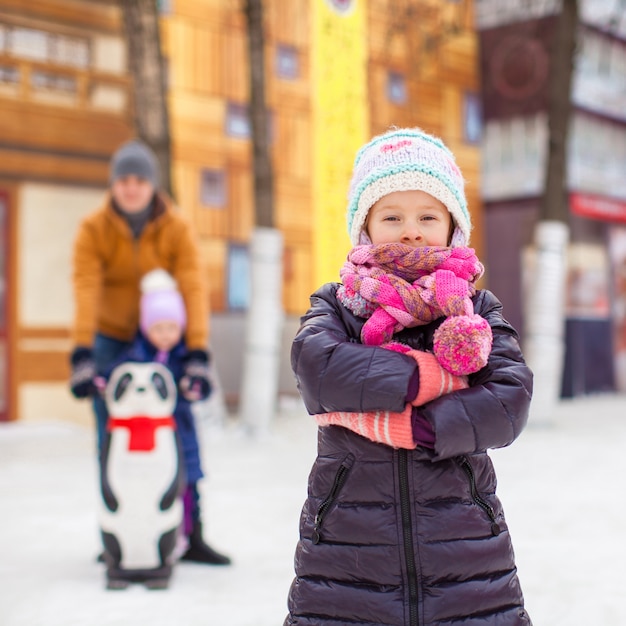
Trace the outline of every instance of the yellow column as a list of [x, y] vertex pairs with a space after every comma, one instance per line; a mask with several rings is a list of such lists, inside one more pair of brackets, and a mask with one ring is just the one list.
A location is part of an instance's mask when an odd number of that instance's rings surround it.
[[369, 129], [367, 84], [367, 0], [313, 0], [311, 57], [312, 69], [313, 167], [313, 211], [314, 271], [316, 287], [325, 282], [339, 280], [338, 272], [345, 260], [350, 247], [345, 214], [347, 203], [347, 194], [354, 158], [358, 149], [367, 141]]

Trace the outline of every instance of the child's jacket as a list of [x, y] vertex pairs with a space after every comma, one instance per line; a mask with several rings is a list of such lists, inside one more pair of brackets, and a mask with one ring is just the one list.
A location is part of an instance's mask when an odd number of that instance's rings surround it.
[[[195, 424], [190, 402], [185, 399], [179, 391], [174, 413], [174, 417], [183, 448], [186, 475], [188, 483], [195, 483], [203, 477], [198, 440]], [[111, 372], [119, 363], [131, 361], [144, 363], [156, 361], [157, 350], [139, 331], [130, 347], [125, 351], [110, 369]], [[184, 372], [184, 358], [189, 353], [183, 340], [169, 352], [167, 362], [163, 363], [171, 372], [178, 387]]]
[[[533, 378], [521, 355], [515, 330], [502, 318], [500, 302], [490, 292], [480, 291], [474, 298], [475, 311], [487, 319], [493, 330], [493, 348], [487, 366], [469, 378], [470, 388], [443, 396], [422, 407], [436, 434], [435, 449], [398, 450], [370, 441], [340, 426], [319, 428], [318, 455], [310, 474], [308, 496], [301, 515], [300, 536], [295, 558], [296, 577], [291, 588], [286, 625], [333, 626], [348, 624], [424, 626], [462, 624], [466, 626], [520, 626], [532, 623], [524, 609], [509, 532], [495, 489], [496, 477], [486, 449], [509, 445], [526, 425]], [[311, 414], [339, 411], [403, 410], [415, 362], [410, 356], [360, 344], [360, 330], [365, 320], [354, 316], [335, 299], [336, 284], [328, 284], [315, 293], [292, 347], [292, 364], [305, 405]], [[419, 350], [432, 349], [432, 334], [442, 319], [428, 325], [404, 330], [394, 337]]]

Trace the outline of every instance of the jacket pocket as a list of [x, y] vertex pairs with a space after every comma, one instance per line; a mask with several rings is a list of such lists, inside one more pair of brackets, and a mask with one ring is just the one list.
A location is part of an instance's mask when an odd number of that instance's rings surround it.
[[479, 506], [489, 518], [491, 525], [491, 531], [494, 536], [498, 536], [500, 534], [501, 530], [500, 526], [496, 520], [496, 515], [493, 507], [479, 494], [476, 484], [476, 480], [474, 471], [468, 456], [462, 456], [458, 458], [458, 462], [468, 478], [471, 498], [475, 505]]
[[313, 544], [317, 545], [322, 539], [321, 531], [326, 517], [340, 493], [347, 479], [349, 472], [353, 465], [355, 460], [354, 454], [350, 453], [344, 458], [335, 475], [330, 491], [319, 507], [315, 517], [313, 530], [311, 539]]

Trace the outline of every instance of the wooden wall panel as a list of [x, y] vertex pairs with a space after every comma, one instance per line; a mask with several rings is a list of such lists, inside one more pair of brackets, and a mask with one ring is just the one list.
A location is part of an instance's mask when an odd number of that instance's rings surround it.
[[66, 182], [76, 182], [101, 185], [108, 180], [109, 172], [109, 158], [98, 160], [60, 154], [49, 154], [0, 148], [0, 159], [2, 175], [21, 179], [56, 180]]
[[248, 100], [248, 81], [249, 83], [248, 71], [246, 33], [245, 29], [232, 29], [227, 34], [224, 44], [221, 60], [223, 67], [223, 96], [228, 100], [239, 103], [246, 103]]
[[194, 88], [200, 92], [212, 95], [220, 95], [223, 89], [223, 81], [224, 65], [220, 61], [224, 44], [224, 38], [217, 25], [201, 24], [194, 29], [194, 51], [193, 80]]
[[443, 122], [445, 114], [442, 109], [442, 89], [438, 82], [418, 81], [415, 85], [411, 87], [411, 98], [415, 102], [414, 111], [414, 124], [435, 135], [441, 135], [443, 132]]
[[370, 60], [374, 62], [379, 62], [392, 66], [405, 63], [410, 56], [409, 51], [409, 39], [407, 35], [408, 26], [395, 19], [399, 12], [397, 6], [395, 11], [390, 11], [386, 2], [374, 2], [370, 0], [368, 5], [369, 9], [368, 22], [368, 49]]
[[442, 135], [445, 141], [453, 143], [462, 141], [463, 135], [463, 130], [462, 126], [463, 120], [461, 106], [462, 104], [461, 95], [456, 85], [447, 85], [442, 88], [442, 98], [441, 105], [443, 126], [442, 131]]
[[254, 225], [254, 210], [252, 188], [252, 175], [249, 169], [231, 166], [228, 170], [229, 198], [229, 208], [227, 212], [229, 218], [228, 235], [231, 240], [239, 242], [247, 242]]
[[221, 95], [224, 69], [222, 61], [225, 38], [219, 28], [219, 24], [206, 21], [196, 22], [179, 16], [162, 21], [164, 55], [168, 62], [168, 79], [171, 87], [179, 89], [213, 95]]
[[311, 247], [313, 242], [313, 233], [311, 228], [299, 228], [294, 226], [284, 228], [286, 245], [298, 247], [298, 246]]
[[220, 237], [228, 238], [230, 230], [229, 226], [230, 222], [229, 209], [226, 207], [222, 208], [200, 207], [195, 210], [194, 215], [194, 220], [198, 233], [203, 236]]
[[303, 48], [308, 46], [309, 42], [310, 12], [310, 0], [291, 0], [287, 2], [266, 2], [265, 13], [269, 38], [281, 43], [288, 44]]
[[278, 126], [278, 137], [275, 145], [272, 149], [275, 172], [278, 179], [283, 177], [304, 183], [310, 183], [312, 174], [312, 145], [311, 141], [310, 118], [306, 111], [296, 111], [288, 110], [282, 112]]
[[[224, 100], [220, 98], [212, 98], [188, 92], [182, 92], [176, 91], [169, 96], [170, 115], [174, 118], [187, 122], [193, 122], [199, 124], [206, 124], [216, 136], [220, 136], [224, 128], [225, 104]], [[177, 135], [178, 128], [175, 126], [172, 134]]]
[[180, 158], [191, 159], [198, 163], [213, 163], [217, 161], [215, 157], [218, 153], [222, 162], [225, 158], [225, 142], [219, 140], [223, 128], [207, 116], [207, 120], [203, 122], [195, 122], [184, 118], [179, 121], [174, 118], [173, 120], [176, 125], [176, 131], [172, 137], [172, 148], [174, 159]]
[[310, 303], [309, 298], [319, 285], [313, 285], [313, 262], [311, 246], [287, 246], [285, 252], [285, 277], [283, 295], [283, 303], [285, 310], [293, 314], [302, 315], [308, 308]]
[[71, 348], [71, 343], [69, 330], [64, 328], [30, 328], [20, 327], [17, 333], [17, 340], [15, 345], [13, 378], [18, 383], [48, 381], [67, 381], [70, 375], [69, 360], [69, 352]]
[[370, 63], [368, 80], [369, 79], [368, 85], [370, 108], [370, 123], [373, 134], [377, 134], [388, 128], [392, 124], [395, 116], [392, 104], [387, 97], [386, 89], [387, 77], [387, 68], [382, 65]]
[[288, 179], [284, 180], [279, 180], [276, 185], [275, 196], [275, 216], [277, 226], [282, 230], [288, 231], [292, 229], [310, 231], [313, 227], [313, 216], [311, 190], [309, 185], [295, 182], [291, 180]]
[[[235, 2], [230, 1], [226, 2], [223, 0], [175, 0], [174, 7], [177, 16], [192, 20], [197, 23], [200, 22], [205, 22], [213, 24], [218, 24], [224, 20], [224, 11], [234, 8]], [[170, 20], [167, 16], [164, 21]]]
[[192, 190], [197, 189], [197, 177], [193, 175], [193, 170], [181, 160], [176, 160], [172, 165], [172, 184], [175, 197], [175, 204], [187, 215], [194, 215], [196, 199]]
[[24, 383], [46, 381], [47, 382], [68, 382], [70, 374], [69, 362], [67, 353], [51, 352], [43, 352], [29, 351], [27, 352], [20, 352], [15, 364], [14, 374], [15, 380], [22, 384]]
[[193, 22], [177, 16], [169, 18], [162, 24], [164, 55], [168, 60], [168, 81], [171, 89], [193, 90], [194, 86], [194, 64], [195, 40]]
[[[189, 162], [193, 162], [197, 167], [207, 167], [215, 169], [223, 169], [225, 166], [225, 155], [223, 145], [224, 141], [220, 137], [216, 137], [215, 134], [210, 134], [205, 130], [201, 132], [196, 132], [201, 136], [194, 141], [189, 135], [185, 141], [177, 137], [172, 146], [173, 158], [174, 161], [181, 159]], [[188, 125], [188, 133], [196, 126], [192, 125]]]
[[175, 166], [175, 179], [177, 203], [190, 218], [200, 236], [214, 236], [227, 237], [229, 230], [228, 212], [226, 208], [219, 209], [202, 206], [200, 202], [200, 187], [201, 183], [200, 168], [194, 163], [177, 162]]
[[229, 164], [237, 167], [250, 169], [250, 172], [252, 167], [251, 142], [249, 139], [237, 138], [226, 136], [223, 144], [225, 156]]
[[276, 48], [272, 47], [267, 63], [267, 71], [268, 81], [266, 94], [269, 107], [274, 110], [280, 108], [281, 112], [285, 109], [296, 108], [302, 110], [308, 110], [310, 107], [310, 84], [309, 65], [310, 61], [309, 56], [306, 52], [299, 51], [299, 69], [300, 73], [298, 77], [294, 79], [286, 79], [276, 76], [275, 61]]
[[44, 106], [26, 102], [3, 99], [1, 108], [3, 112], [0, 116], [0, 135], [4, 144], [17, 144], [41, 149], [69, 151], [85, 154], [104, 155], [108, 158], [121, 142], [128, 138], [131, 132], [130, 119], [103, 113], [92, 113], [67, 107]]
[[225, 289], [226, 275], [227, 243], [224, 239], [213, 237], [202, 237], [199, 243], [200, 253], [203, 265], [205, 269], [207, 279], [209, 295], [209, 302], [212, 311], [220, 311], [226, 308], [226, 298]]
[[476, 34], [468, 34], [459, 35], [443, 42], [440, 51], [440, 78], [443, 83], [452, 83], [460, 88], [477, 89], [479, 84], [478, 73], [478, 46]]
[[101, 31], [118, 32], [122, 27], [122, 19], [119, 7], [112, 3], [103, 3], [87, 1], [78, 3], [74, 0], [30, 0], [26, 2], [22, 0], [2, 0], [2, 9], [12, 17], [27, 12], [29, 19], [37, 19], [45, 22], [49, 20], [73, 25], [79, 27], [88, 27], [92, 29]]

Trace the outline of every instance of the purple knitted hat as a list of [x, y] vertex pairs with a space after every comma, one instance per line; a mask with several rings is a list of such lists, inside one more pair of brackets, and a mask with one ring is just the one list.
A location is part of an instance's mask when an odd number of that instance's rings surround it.
[[177, 288], [176, 282], [170, 274], [162, 269], [156, 269], [143, 276], [140, 286], [142, 293], [140, 303], [140, 328], [145, 335], [152, 324], [162, 321], [174, 321], [184, 327], [186, 323], [186, 311], [184, 301]]
[[444, 204], [450, 213], [455, 225], [452, 241], [452, 247], [468, 245], [472, 226], [464, 190], [464, 181], [453, 155], [441, 140], [417, 128], [393, 129], [374, 138], [359, 151], [356, 157], [348, 197], [349, 202], [347, 213], [348, 231], [353, 245], [359, 245], [369, 210], [383, 196], [397, 191], [418, 190], [427, 192]]

